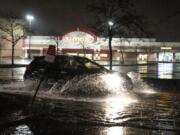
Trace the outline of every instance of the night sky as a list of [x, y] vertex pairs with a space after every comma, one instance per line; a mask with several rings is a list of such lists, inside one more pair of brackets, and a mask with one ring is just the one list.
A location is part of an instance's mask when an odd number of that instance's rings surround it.
[[[94, 0], [0, 0], [0, 9], [4, 11], [10, 10], [14, 12], [20, 16], [25, 19], [25, 14], [30, 13], [34, 15], [36, 19], [33, 23], [33, 30], [36, 31], [36, 34], [41, 34], [46, 35], [51, 32], [57, 32], [61, 33], [75, 27], [82, 27], [93, 22], [93, 16], [87, 12], [86, 8], [87, 4]], [[137, 9], [139, 13], [147, 17], [149, 21], [149, 28], [152, 32], [156, 34], [155, 37], [160, 41], [180, 41], [180, 26], [179, 28], [180, 20], [180, 0], [134, 0]]]

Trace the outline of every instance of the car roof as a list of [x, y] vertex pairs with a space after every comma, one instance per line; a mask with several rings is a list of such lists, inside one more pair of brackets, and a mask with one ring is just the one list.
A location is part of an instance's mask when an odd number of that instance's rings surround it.
[[[84, 57], [73, 55], [65, 55], [61, 54], [63, 55], [56, 55], [56, 57], [61, 57], [65, 58], [63, 57], [76, 58], [83, 58], [87, 59], [88, 58]], [[46, 56], [34, 56], [34, 59], [43, 58]]]
[[[73, 55], [68, 55], [62, 54], [60, 55], [56, 55], [56, 58], [69, 58], [80, 59], [84, 59], [90, 61], [95, 64], [102, 68], [103, 69], [108, 70], [101, 65], [85, 57]], [[35, 55], [34, 60], [43, 58], [46, 56], [36, 56]]]

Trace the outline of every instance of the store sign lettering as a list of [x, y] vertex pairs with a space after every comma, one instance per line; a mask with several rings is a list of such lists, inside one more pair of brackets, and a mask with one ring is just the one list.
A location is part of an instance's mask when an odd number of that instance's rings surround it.
[[72, 31], [74, 32], [67, 33], [67, 34], [63, 36], [62, 41], [63, 39], [63, 42], [71, 44], [90, 44], [95, 42], [96, 41], [94, 37], [90, 34], [85, 32], [77, 31]]
[[79, 43], [83, 44], [85, 40], [84, 37], [65, 37], [65, 40], [68, 41], [72, 42], [73, 43]]

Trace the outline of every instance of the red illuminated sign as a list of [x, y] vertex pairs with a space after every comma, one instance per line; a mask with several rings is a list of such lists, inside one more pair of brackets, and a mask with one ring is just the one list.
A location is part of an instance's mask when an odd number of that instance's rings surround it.
[[62, 41], [66, 43], [73, 44], [90, 44], [96, 42], [97, 38], [96, 35], [89, 31], [81, 28], [77, 28], [77, 29], [72, 30], [66, 33], [62, 36]]

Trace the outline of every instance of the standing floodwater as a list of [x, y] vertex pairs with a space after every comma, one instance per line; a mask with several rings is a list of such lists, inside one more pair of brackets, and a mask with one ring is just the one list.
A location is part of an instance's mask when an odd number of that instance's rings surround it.
[[[1, 102], [0, 106], [4, 110], [0, 115], [1, 134], [26, 134], [30, 135], [35, 134], [69, 134], [106, 135], [123, 134], [121, 135], [132, 134], [136, 135], [139, 134], [180, 134], [180, 95], [177, 90], [169, 91], [165, 90], [160, 90], [151, 87], [140, 79], [134, 72], [128, 74], [133, 79], [131, 83], [124, 77], [120, 76], [119, 77], [125, 79], [122, 82], [121, 89], [117, 89], [118, 86], [115, 84], [111, 87], [106, 89], [101, 86], [103, 82], [109, 82], [106, 78], [116, 77], [114, 78], [119, 79], [118, 76], [98, 75], [80, 78], [80, 82], [75, 79], [68, 82], [61, 87], [57, 84], [49, 89], [49, 91], [40, 91], [40, 92], [32, 110], [28, 113], [23, 113], [24, 109], [31, 99], [29, 95], [33, 95], [33, 91], [25, 90], [26, 86], [21, 85], [22, 82], [16, 83], [16, 89], [12, 90], [13, 83], [11, 84], [1, 86], [1, 91], [0, 98]], [[86, 82], [95, 79], [99, 79], [100, 76], [100, 82], [96, 81], [91, 89], [89, 85], [84, 87], [89, 92], [85, 93], [83, 87]], [[97, 95], [97, 97], [93, 95], [89, 97], [85, 94], [91, 93], [93, 88]], [[73, 88], [72, 83], [81, 83], [82, 85], [80, 90], [78, 86]], [[106, 91], [108, 96], [101, 95], [101, 91], [97, 91], [98, 87], [101, 90]], [[75, 94], [77, 91], [82, 92], [82, 97]], [[113, 93], [110, 93], [109, 89], [113, 89], [114, 89]], [[132, 83], [134, 87], [132, 88], [128, 86]], [[17, 122], [15, 121], [22, 118], [23, 119]], [[107, 87], [112, 86], [107, 83]], [[100, 83], [100, 87], [96, 86]], [[6, 126], [2, 124], [6, 122]], [[13, 119], [14, 123], [11, 123]]]

